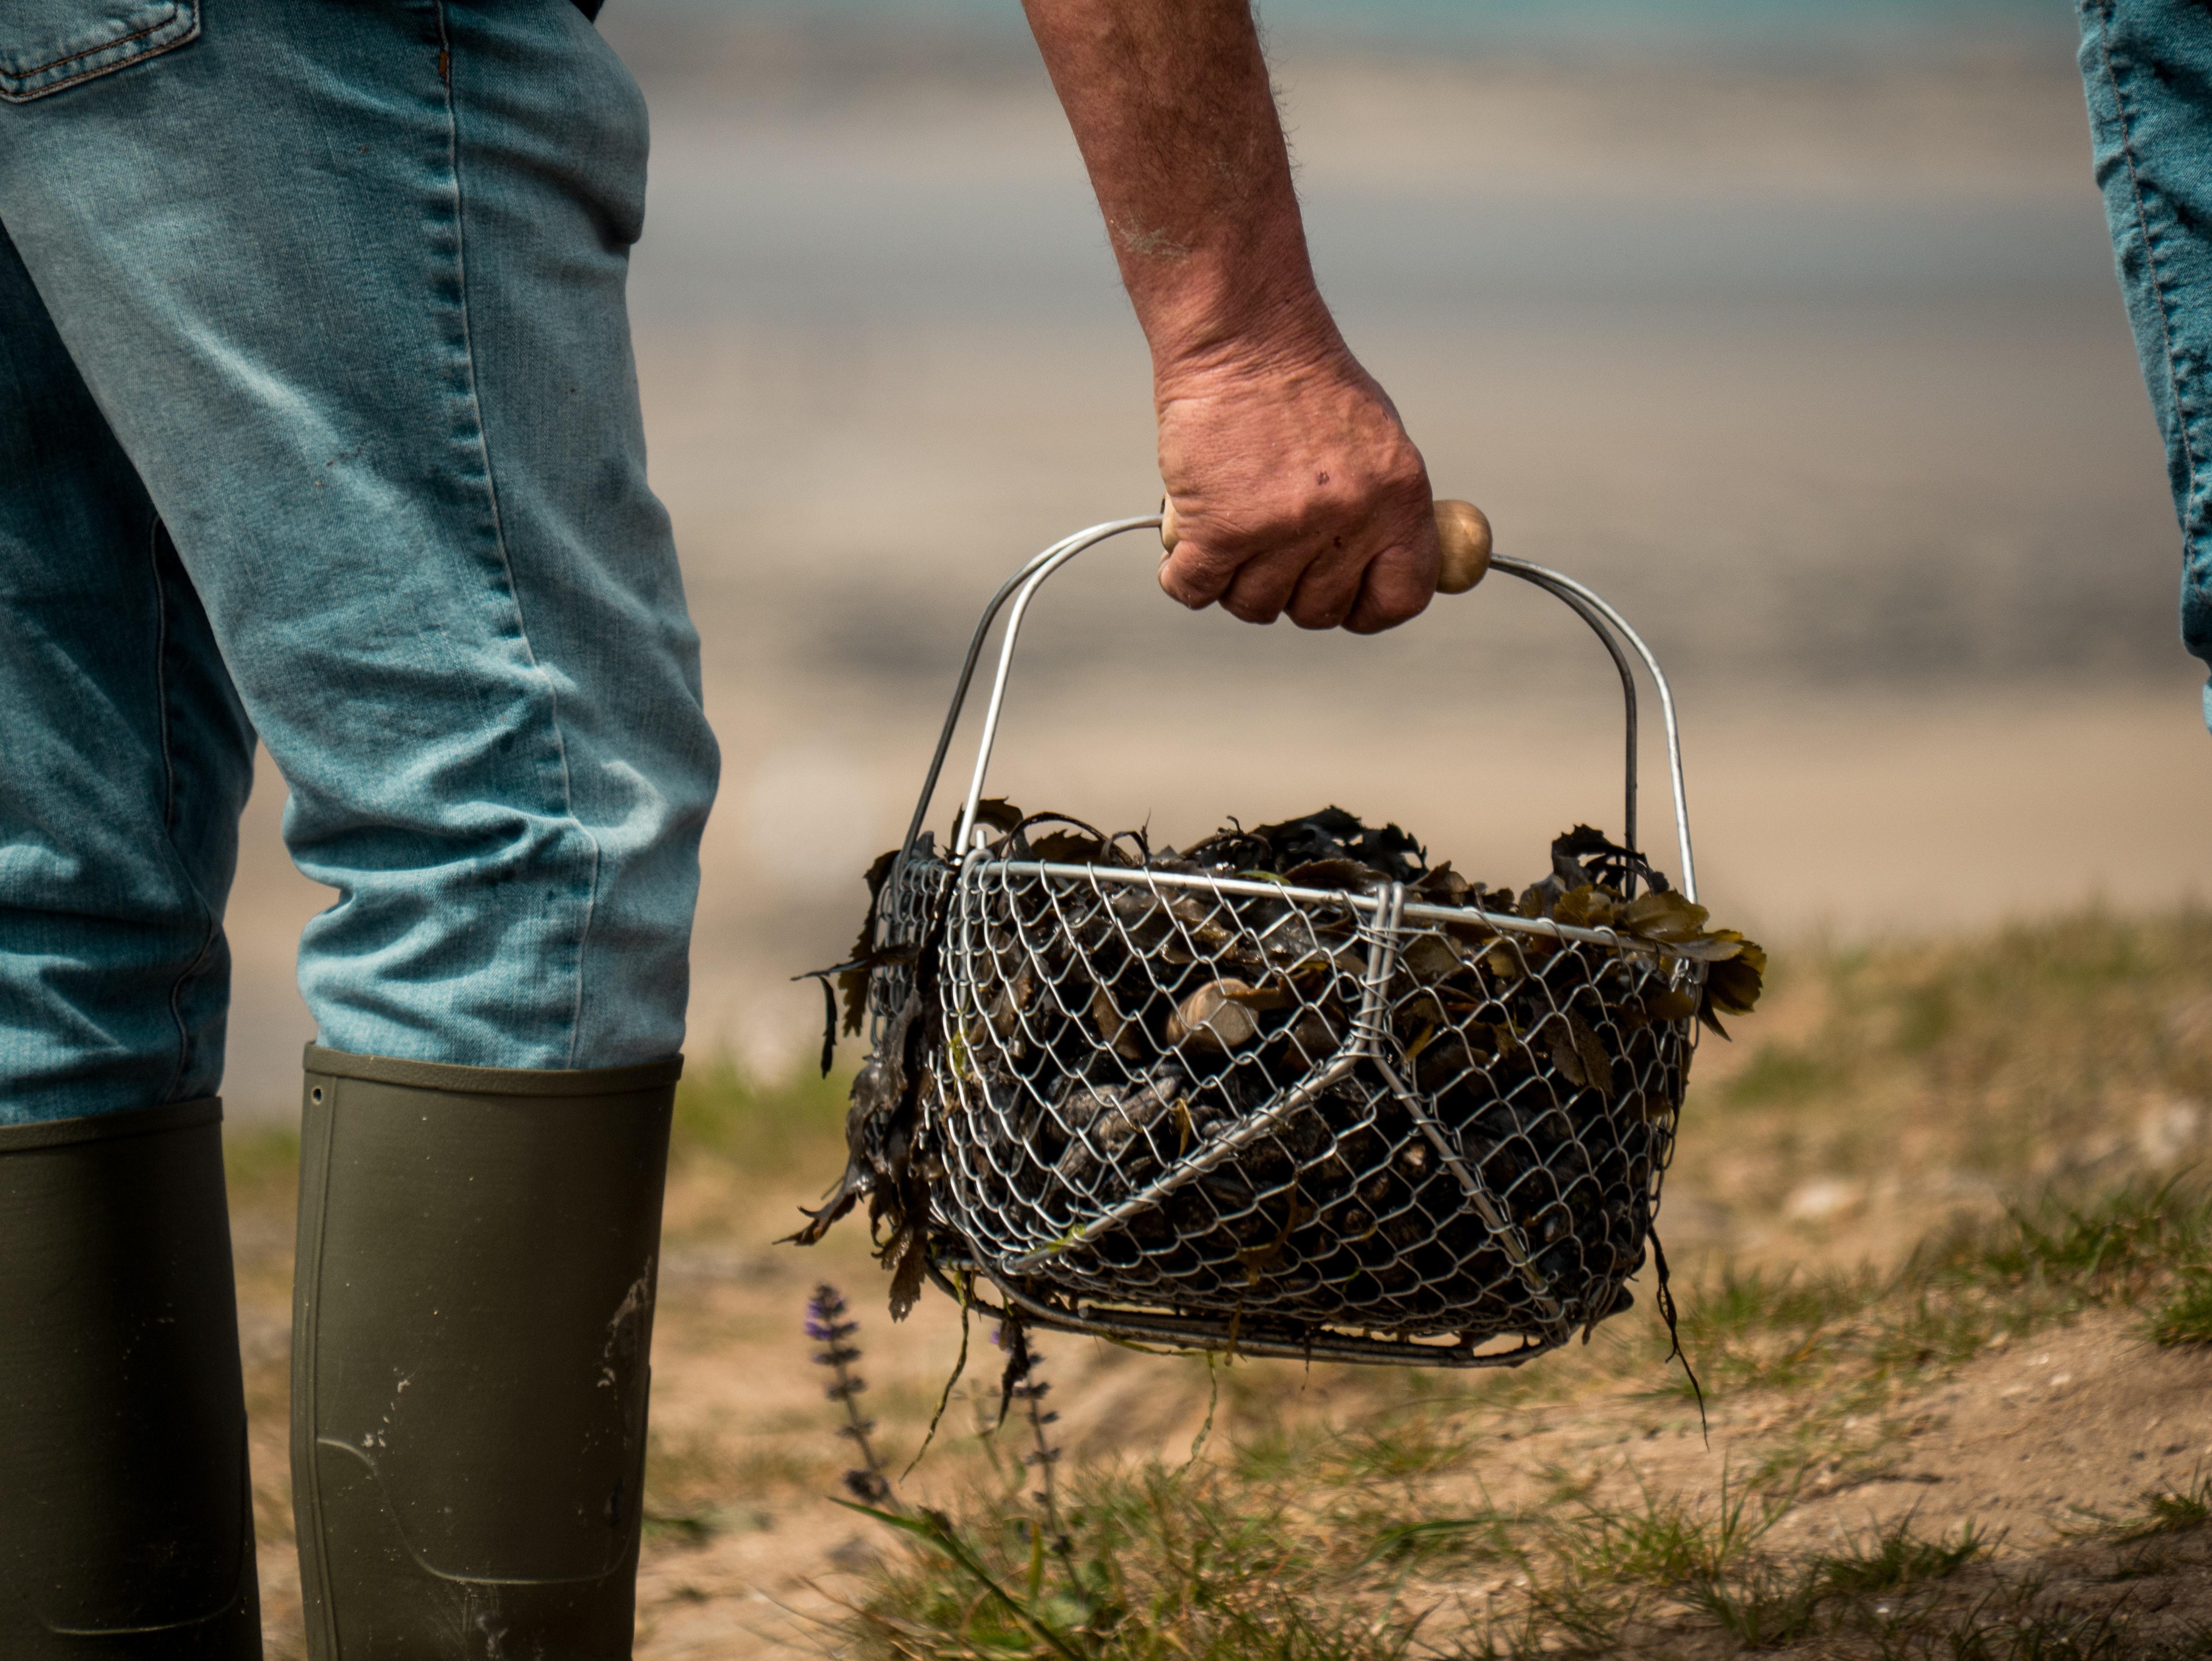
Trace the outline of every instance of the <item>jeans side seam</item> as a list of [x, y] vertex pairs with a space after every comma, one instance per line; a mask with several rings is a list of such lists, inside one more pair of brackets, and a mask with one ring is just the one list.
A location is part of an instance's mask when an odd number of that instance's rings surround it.
[[155, 684], [162, 774], [162, 825], [169, 850], [209, 925], [200, 949], [171, 985], [167, 1003], [177, 1038], [176, 1060], [160, 1094], [165, 1101], [175, 1091], [191, 1064], [192, 1037], [182, 1008], [183, 991], [202, 970], [221, 938], [222, 922], [176, 844], [177, 795], [175, 761], [172, 734], [168, 667], [170, 610], [167, 587], [162, 580], [159, 549], [163, 524], [157, 513], [149, 524], [148, 555], [155, 616]]
[[[2190, 472], [2191, 501], [2201, 494], [2203, 485], [2191, 429], [2192, 416], [2185, 397], [2175, 356], [2172, 315], [2138, 169], [2127, 96], [2111, 55], [2109, 37], [2110, 8], [2100, 5], [2097, 14], [2100, 60], [2112, 93], [2119, 150], [2126, 163], [2138, 233], [2143, 242], [2148, 285], [2160, 320], [2161, 345], [2179, 441]], [[2189, 534], [2185, 524], [2183, 528], [2185, 545]]]
[[562, 812], [590, 851], [589, 873], [585, 885], [582, 920], [576, 936], [568, 1068], [577, 1067], [582, 1034], [585, 969], [587, 944], [594, 917], [601, 855], [599, 844], [575, 812], [573, 782], [556, 689], [539, 662], [532, 642], [505, 535], [489, 431], [477, 386], [467, 277], [465, 213], [458, 111], [451, 80], [451, 47], [445, 0], [438, 0], [434, 11], [439, 33], [441, 74], [447, 126], [448, 166], [453, 191], [455, 264], [458, 276], [463, 364], [475, 437], [481, 453], [492, 533], [517, 631], [529, 667], [540, 683], [550, 709], [553, 743], [561, 770]]

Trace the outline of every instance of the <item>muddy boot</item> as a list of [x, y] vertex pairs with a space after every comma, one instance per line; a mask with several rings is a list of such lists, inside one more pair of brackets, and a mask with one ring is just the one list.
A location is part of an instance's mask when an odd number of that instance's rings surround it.
[[313, 1047], [307, 1050], [293, 1358], [293, 1470], [309, 1654], [316, 1661], [617, 1661], [631, 1654], [658, 1241], [670, 1114], [680, 1061], [596, 1071], [514, 1071], [376, 1060]]
[[0, 1129], [0, 1654], [11, 1661], [246, 1661], [261, 1654], [250, 1483], [218, 1104], [214, 1098]]

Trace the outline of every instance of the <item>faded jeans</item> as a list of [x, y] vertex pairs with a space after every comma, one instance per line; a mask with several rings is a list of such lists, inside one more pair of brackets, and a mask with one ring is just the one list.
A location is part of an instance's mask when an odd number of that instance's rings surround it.
[[[2212, 11], [2197, 0], [2079, 0], [2083, 40], [2080, 58], [2087, 98], [2097, 173], [2113, 239], [2120, 280], [2148, 392], [2166, 450], [2168, 478], [2183, 537], [2182, 637], [2191, 653], [2212, 663]], [[2212, 724], [2212, 684], [2205, 691], [2206, 721]]]
[[290, 788], [283, 833], [298, 868], [337, 894], [302, 937], [299, 982], [324, 1045], [356, 1053], [505, 1068], [601, 1068], [665, 1057], [681, 1048], [699, 837], [718, 770], [668, 521], [649, 490], [623, 300], [629, 248], [641, 231], [647, 133], [637, 88], [571, 0], [9, 0], [0, 7], [0, 1124], [100, 1113], [214, 1094], [222, 1070], [228, 966], [222, 926], [257, 733]]

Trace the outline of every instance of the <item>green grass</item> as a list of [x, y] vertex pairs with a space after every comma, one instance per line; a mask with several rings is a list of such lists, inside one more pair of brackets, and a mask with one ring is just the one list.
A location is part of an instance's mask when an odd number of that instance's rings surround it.
[[257, 1208], [276, 1202], [289, 1202], [295, 1191], [300, 1151], [299, 1132], [295, 1124], [224, 1124], [222, 1139], [226, 1179], [234, 1206]]
[[[1887, 1266], [1720, 1267], [1680, 1276], [1680, 1339], [1711, 1400], [1729, 1416], [1732, 1461], [1716, 1494], [1701, 1498], [1642, 1476], [1641, 1438], [1670, 1435], [1692, 1416], [1680, 1376], [1662, 1383], [1648, 1296], [1589, 1348], [1511, 1374], [1334, 1382], [1328, 1422], [1297, 1405], [1312, 1378], [1299, 1369], [1239, 1365], [1218, 1379], [1224, 1430], [1202, 1458], [1183, 1451], [1063, 1471], [1054, 1522], [1027, 1496], [1034, 1477], [1006, 1454], [930, 1515], [908, 1514], [837, 1640], [857, 1657], [1057, 1661], [1503, 1661], [1504, 1658], [1682, 1657], [1695, 1661], [1762, 1652], [1902, 1661], [2149, 1661], [2212, 1655], [2212, 1634], [2160, 1613], [2184, 1577], [2202, 1573], [2212, 1518], [2212, 1478], [2144, 1495], [2059, 1545], [2003, 1543], [1972, 1523], [1923, 1533], [1909, 1515], [1839, 1540], [1819, 1529], [1778, 1528], [1802, 1503], [1894, 1469], [1926, 1391], [1999, 1340], [2124, 1311], [2156, 1342], [2212, 1344], [2212, 1184], [2136, 1141], [2143, 1104], [2212, 1098], [2212, 912], [2135, 920], [2094, 912], [1937, 946], [1893, 946], [1790, 965], [1783, 990], [1819, 1006], [1725, 1082], [1692, 1096], [1673, 1181], [1754, 1209], [1807, 1175], [1856, 1170], [1895, 1174], [1932, 1194], [2000, 1192], [2016, 1202], [1966, 1220], [1938, 1222], [1921, 1247]], [[729, 1080], [691, 1144], [721, 1153], [761, 1136], [834, 1148], [842, 1091], [806, 1087], [771, 1104]], [[1504, 1445], [1523, 1428], [1568, 1421], [1592, 1433], [1548, 1467]], [[1524, 1497], [1497, 1504], [1474, 1478]], [[2075, 1555], [2047, 1573], [2038, 1553]]]
[[1826, 1058], [1789, 1045], [1768, 1044], [1758, 1048], [1744, 1068], [1725, 1086], [1724, 1098], [1730, 1105], [1790, 1105], [1815, 1098], [1833, 1087], [1837, 1080], [1833, 1062]]
[[1814, 1630], [1822, 1615], [1822, 1590], [1817, 1571], [1805, 1566], [1762, 1561], [1746, 1566], [1729, 1579], [1702, 1582], [1685, 1590], [1684, 1600], [1691, 1609], [1705, 1615], [1740, 1648], [1752, 1651], [1784, 1646]]
[[1373, 1415], [1348, 1432], [1327, 1432], [1323, 1449], [1333, 1480], [1346, 1485], [1375, 1482], [1401, 1485], [1465, 1467], [1479, 1455], [1472, 1427], [1462, 1415], [1448, 1409], [1425, 1407]]
[[754, 1079], [726, 1057], [691, 1066], [678, 1086], [672, 1132], [672, 1156], [678, 1160], [705, 1156], [743, 1162], [749, 1171], [780, 1173], [798, 1167], [819, 1171], [825, 1185], [842, 1169], [842, 1126], [850, 1085], [850, 1073], [841, 1070], [824, 1080], [808, 1068], [778, 1081]]
[[1755, 1019], [1745, 1024], [1752, 1054], [1711, 1097], [1693, 1086], [1684, 1155], [1696, 1162], [1695, 1114], [1711, 1106], [1734, 1119], [1753, 1119], [1792, 1173], [1888, 1171], [1908, 1130], [1918, 1159], [2018, 1185], [2039, 1165], [2087, 1170], [2130, 1131], [2136, 1103], [2212, 1097], [2212, 914], [2192, 909], [2157, 918], [2126, 918], [2094, 910], [1936, 945], [1894, 946], [1796, 961], [1782, 982], [1815, 994], [1820, 1014], [1811, 1033], [1759, 1041]]
[[2116, 1515], [2086, 1509], [2078, 1513], [2083, 1520], [2077, 1531], [2088, 1536], [2126, 1543], [2200, 1530], [2212, 1524], [2212, 1475], [2199, 1468], [2186, 1486], [2179, 1489], [2145, 1491], [2134, 1511]]
[[[1220, 1661], [1378, 1661], [1415, 1654], [1452, 1658], [1644, 1653], [1669, 1633], [1717, 1632], [1736, 1650], [1767, 1649], [1882, 1619], [1897, 1603], [1913, 1600], [1921, 1638], [1941, 1626], [1936, 1589], [1985, 1555], [1991, 1542], [1970, 1525], [1935, 1539], [1917, 1534], [1909, 1518], [1830, 1552], [1783, 1555], [1763, 1543], [1789, 1505], [1726, 1485], [1711, 1506], [1643, 1490], [1626, 1504], [1597, 1502], [1361, 1526], [1308, 1507], [1311, 1472], [1257, 1483], [1222, 1465], [1170, 1466], [1151, 1461], [1079, 1471], [1059, 1500], [1060, 1534], [1049, 1534], [1019, 1495], [1020, 1481], [973, 1483], [952, 1508], [883, 1518], [908, 1536], [911, 1550], [893, 1556], [854, 1609], [846, 1634], [863, 1652], [933, 1661], [990, 1656], [1104, 1661], [1189, 1655]], [[1519, 1591], [1504, 1607], [1472, 1607], [1423, 1571], [1463, 1570], [1472, 1562], [1520, 1570]], [[1987, 1646], [1976, 1621], [1969, 1609], [1961, 1641]]]
[[2137, 1180], [2123, 1183], [2085, 1200], [2050, 1193], [2034, 1205], [2011, 1208], [2000, 1225], [1960, 1230], [1920, 1253], [1914, 1273], [1929, 1284], [2005, 1288], [2037, 1285], [2067, 1287], [2097, 1301], [2125, 1300], [2203, 1262], [2212, 1245], [2212, 1194], [2179, 1177], [2161, 1182]]
[[1896, 1603], [1899, 1594], [1916, 1593], [1950, 1578], [1989, 1550], [1989, 1542], [1970, 1525], [1934, 1541], [1917, 1536], [1909, 1516], [1833, 1553], [1813, 1554], [1791, 1560], [1766, 1555], [1750, 1556], [1724, 1574], [1696, 1583], [1683, 1593], [1686, 1605], [1705, 1616], [1741, 1650], [1783, 1647], [1820, 1630], [1845, 1626]]
[[1822, 1590], [1838, 1596], [1864, 1596], [1891, 1591], [1950, 1577], [1990, 1549], [1992, 1542], [1970, 1524], [1933, 1541], [1917, 1536], [1909, 1516], [1846, 1547], [1844, 1550], [1818, 1557], [1814, 1565]]
[[1291, 1515], [1281, 1491], [1239, 1483], [1206, 1464], [1181, 1469], [1152, 1463], [1083, 1472], [1060, 1500], [1064, 1534], [1051, 1539], [1033, 1517], [1010, 1510], [1003, 1490], [979, 1489], [962, 1510], [898, 1518], [915, 1548], [892, 1565], [853, 1617], [854, 1636], [875, 1652], [908, 1657], [1200, 1658], [1296, 1657], [1313, 1661], [1396, 1661], [1416, 1646], [1423, 1611], [1394, 1598], [1387, 1574], [1362, 1578], [1358, 1597], [1348, 1597], [1328, 1541]]
[[2145, 1326], [2153, 1341], [2162, 1346], [2212, 1344], [2212, 1269], [2193, 1266], [2172, 1282], [2148, 1312]]
[[1754, 1495], [1740, 1483], [1733, 1487], [1724, 1468], [1717, 1500], [1710, 1507], [1642, 1488], [1636, 1504], [1615, 1506], [1588, 1500], [1559, 1512], [1548, 1513], [1535, 1525], [1543, 1548], [1578, 1577], [1638, 1582], [1662, 1589], [1717, 1581], [1728, 1574], [1788, 1508], [1786, 1501]]
[[[1023, 1474], [974, 1487], [921, 1530], [877, 1579], [848, 1633], [863, 1652], [925, 1661], [975, 1657], [1327, 1661], [1668, 1653], [1669, 1634], [1703, 1633], [1739, 1652], [1819, 1645], [1919, 1661], [2190, 1655], [2187, 1634], [2153, 1646], [2108, 1603], [2063, 1606], [2027, 1580], [1958, 1591], [1994, 1542], [1972, 1524], [1929, 1538], [1905, 1518], [1827, 1550], [1778, 1551], [1771, 1542], [1809, 1470], [1879, 1464], [1885, 1402], [1970, 1358], [1991, 1340], [2103, 1306], [2166, 1307], [2205, 1257], [2212, 1208], [2200, 1189], [2170, 1181], [2124, 1183], [2095, 1196], [2047, 1196], [1982, 1225], [1946, 1230], [1893, 1272], [1729, 1273], [1686, 1292], [1684, 1342], [1720, 1390], [1765, 1390], [1794, 1404], [1764, 1459], [1724, 1473], [1707, 1502], [1588, 1470], [1553, 1470], [1547, 1499], [1525, 1509], [1437, 1506], [1435, 1490], [1483, 1459], [1496, 1426], [1528, 1409], [1442, 1390], [1383, 1405], [1320, 1432], [1281, 1433], [1188, 1465], [1152, 1461], [1070, 1472], [1051, 1537], [1022, 1496]], [[2179, 1560], [2142, 1542], [2186, 1537], [2212, 1524], [2212, 1476], [2116, 1516], [2086, 1515], [2078, 1533], [2118, 1556], [2102, 1578], [2118, 1594], [2179, 1572]], [[1511, 1595], [1474, 1608], [1449, 1588], [1480, 1573], [1515, 1576]], [[1652, 1356], [1628, 1344], [1618, 1366], [1649, 1366]]]
[[[1844, 1393], [1853, 1409], [1970, 1360], [1996, 1337], [2024, 1335], [2095, 1307], [2142, 1309], [2149, 1331], [2162, 1343], [2212, 1342], [2212, 1190], [2185, 1178], [2140, 1178], [2082, 1197], [2050, 1191], [1996, 1218], [1945, 1228], [1887, 1275], [1863, 1268], [1779, 1274], [1723, 1269], [1717, 1280], [1684, 1293], [1681, 1342], [1708, 1395], [1826, 1388]], [[1659, 1388], [1669, 1395], [1687, 1396], [1687, 1381], [1674, 1378]]]

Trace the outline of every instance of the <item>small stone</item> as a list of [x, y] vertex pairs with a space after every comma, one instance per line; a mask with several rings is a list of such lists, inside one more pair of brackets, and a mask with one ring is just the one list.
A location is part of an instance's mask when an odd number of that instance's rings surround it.
[[1863, 1210], [1867, 1200], [1864, 1183], [1839, 1177], [1819, 1177], [1799, 1185], [1786, 1199], [1782, 1211], [1789, 1221], [1817, 1226], [1844, 1221]]
[[1212, 1050], [1233, 1050], [1250, 1042], [1259, 1032], [1258, 1019], [1236, 996], [1251, 995], [1255, 989], [1240, 979], [1226, 977], [1208, 983], [1189, 995], [1176, 1010], [1168, 1023], [1167, 1037], [1170, 1045]]

